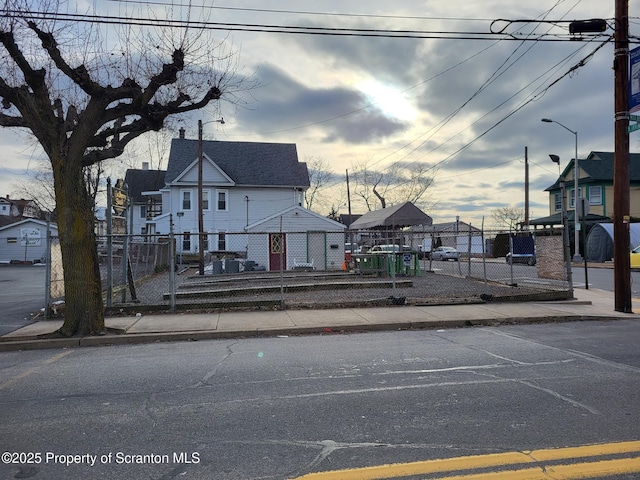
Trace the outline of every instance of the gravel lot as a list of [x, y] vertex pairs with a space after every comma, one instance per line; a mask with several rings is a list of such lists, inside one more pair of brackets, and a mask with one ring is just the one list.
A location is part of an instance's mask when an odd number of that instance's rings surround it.
[[[344, 272], [285, 272], [281, 275], [277, 272], [247, 272], [239, 274], [206, 275], [202, 277], [197, 275], [197, 268], [187, 268], [175, 274], [177, 308], [227, 309], [232, 308], [274, 308], [283, 304], [288, 308], [329, 308], [380, 305], [397, 303], [430, 304], [468, 303], [487, 301], [526, 301], [568, 298], [568, 291], [564, 285], [554, 286], [549, 282], [544, 284], [525, 282], [513, 286], [502, 283], [479, 280], [462, 276], [430, 272], [424, 272], [419, 276], [398, 276], [394, 279], [388, 276], [362, 275]], [[168, 307], [170, 303], [170, 285], [169, 274], [165, 272], [140, 281], [135, 291], [140, 302], [135, 304], [138, 309], [142, 306], [153, 307]], [[131, 305], [129, 291], [126, 302], [121, 303], [121, 292], [115, 292], [113, 306]]]

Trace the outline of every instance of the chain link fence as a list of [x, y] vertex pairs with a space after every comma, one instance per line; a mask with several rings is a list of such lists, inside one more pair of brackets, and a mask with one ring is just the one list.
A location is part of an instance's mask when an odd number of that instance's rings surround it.
[[[99, 262], [106, 308], [116, 310], [156, 309], [174, 311], [180, 309], [250, 309], [329, 308], [399, 304], [441, 304], [492, 301], [526, 301], [569, 298], [572, 294], [564, 259], [561, 235], [546, 236], [488, 231], [365, 231], [245, 232], [185, 233], [165, 235], [115, 235], [98, 237]], [[60, 252], [57, 238], [50, 238], [49, 290], [52, 303], [64, 296]]]

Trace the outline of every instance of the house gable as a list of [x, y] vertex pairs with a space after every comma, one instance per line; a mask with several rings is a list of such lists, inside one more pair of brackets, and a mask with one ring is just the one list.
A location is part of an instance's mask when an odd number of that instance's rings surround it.
[[[208, 185], [233, 186], [235, 183], [216, 163], [211, 160], [208, 155], [203, 154], [202, 177], [204, 182]], [[198, 161], [197, 158], [192, 162], [171, 182], [174, 184], [196, 184], [198, 181]]]
[[274, 229], [279, 230], [282, 218], [282, 230], [295, 231], [317, 230], [328, 231], [343, 231], [347, 226], [325, 217], [312, 211], [300, 206], [292, 206], [263, 219], [246, 227], [247, 231], [270, 231]]

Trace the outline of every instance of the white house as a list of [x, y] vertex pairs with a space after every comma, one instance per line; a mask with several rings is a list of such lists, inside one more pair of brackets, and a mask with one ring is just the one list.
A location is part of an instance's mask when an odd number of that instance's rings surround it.
[[27, 218], [38, 218], [40, 215], [40, 210], [35, 201], [27, 199], [11, 199], [8, 195], [5, 197], [0, 197], [0, 226], [5, 226], [11, 223]]
[[[0, 263], [18, 262], [37, 263], [43, 262], [46, 258], [47, 238], [47, 222], [35, 219], [25, 219], [18, 222], [13, 223], [0, 228]], [[57, 226], [54, 224], [50, 224], [51, 236], [57, 236]]]
[[[251, 142], [202, 141], [202, 194], [203, 230], [208, 234], [205, 243], [205, 250], [220, 256], [242, 255], [269, 268], [269, 233], [277, 232], [283, 219], [283, 232], [295, 233], [314, 231], [314, 240], [308, 244], [311, 250], [295, 250], [293, 236], [288, 243], [291, 249], [287, 255], [287, 267], [292, 268], [298, 263], [310, 263], [313, 257], [314, 268], [341, 268], [343, 260], [344, 236], [334, 240], [331, 235], [319, 232], [343, 232], [345, 226], [307, 210], [302, 205], [304, 192], [309, 186], [309, 177], [306, 163], [298, 161], [296, 144]], [[167, 235], [170, 231], [170, 221], [179, 239], [176, 244], [178, 254], [198, 254], [199, 242], [194, 234], [199, 231], [198, 212], [198, 171], [199, 167], [198, 140], [185, 139], [182, 131], [180, 137], [172, 141], [168, 165], [164, 178], [164, 186], [154, 191], [140, 189], [140, 196], [161, 197], [161, 209], [157, 209], [146, 219], [146, 232]], [[318, 250], [310, 245], [318, 243]], [[137, 199], [141, 206], [145, 202]]]

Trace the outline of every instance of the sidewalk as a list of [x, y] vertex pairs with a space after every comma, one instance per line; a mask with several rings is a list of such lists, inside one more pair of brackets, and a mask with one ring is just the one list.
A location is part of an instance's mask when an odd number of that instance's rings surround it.
[[[640, 319], [640, 313], [623, 314], [614, 310], [614, 293], [595, 289], [575, 289], [574, 293], [575, 299], [566, 301], [494, 303], [430, 306], [405, 306], [366, 308], [240, 312], [155, 314], [107, 318], [105, 322], [108, 332], [105, 336], [79, 337], [64, 339], [42, 339], [38, 337], [53, 332], [62, 325], [62, 320], [44, 320], [24, 327], [0, 337], [0, 351], [141, 343], [247, 337], [267, 335], [326, 334], [336, 333], [421, 328], [450, 328], [485, 325], [540, 323], [593, 320]], [[640, 299], [634, 299], [634, 311], [640, 312]]]

